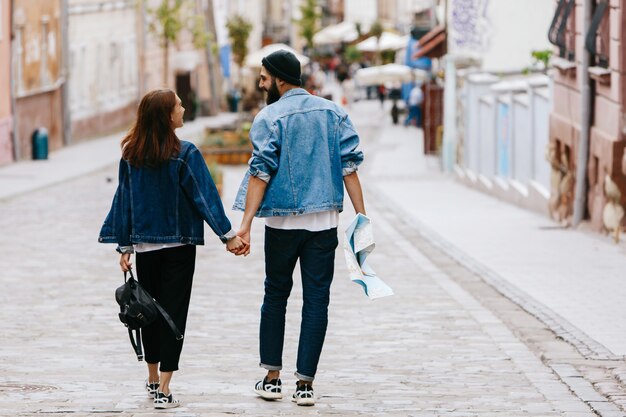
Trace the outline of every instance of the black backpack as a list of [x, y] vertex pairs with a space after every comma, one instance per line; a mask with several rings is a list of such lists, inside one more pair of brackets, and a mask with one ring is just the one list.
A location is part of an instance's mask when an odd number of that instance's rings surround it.
[[[129, 336], [131, 343], [140, 362], [143, 358], [140, 329], [154, 322], [158, 317], [160, 313], [163, 317], [178, 340], [183, 339], [183, 336], [178, 329], [169, 315], [153, 297], [144, 289], [140, 285], [135, 279], [131, 270], [129, 270], [130, 278], [127, 279], [127, 273], [124, 271], [124, 284], [116, 289], [115, 294], [116, 300], [120, 307], [119, 319], [128, 329]], [[134, 329], [136, 333], [136, 340], [133, 336], [132, 332]]]

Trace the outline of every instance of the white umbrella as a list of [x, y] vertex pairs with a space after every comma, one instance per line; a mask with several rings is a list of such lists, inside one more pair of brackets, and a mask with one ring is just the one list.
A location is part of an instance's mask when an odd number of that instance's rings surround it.
[[334, 44], [344, 42], [352, 42], [358, 38], [358, 32], [354, 23], [348, 22], [341, 22], [339, 24], [328, 26], [317, 32], [313, 38], [313, 44], [319, 45]]
[[375, 85], [384, 84], [388, 82], [408, 82], [413, 80], [413, 73], [411, 68], [405, 65], [397, 64], [387, 64], [385, 65], [363, 68], [356, 71], [355, 76], [356, 81], [362, 86]]
[[297, 58], [300, 62], [301, 66], [308, 64], [310, 60], [309, 58], [296, 52], [293, 48], [281, 43], [277, 43], [275, 44], [271, 44], [264, 47], [257, 51], [249, 53], [246, 57], [245, 62], [245, 66], [253, 68], [259, 68], [263, 65], [261, 62], [263, 58], [272, 53], [279, 50], [283, 49], [293, 53]]
[[375, 36], [370, 37], [361, 42], [356, 45], [357, 49], [363, 52], [373, 52], [385, 50], [398, 50], [407, 46], [408, 40], [408, 35], [402, 36], [387, 32], [383, 32], [379, 42]]

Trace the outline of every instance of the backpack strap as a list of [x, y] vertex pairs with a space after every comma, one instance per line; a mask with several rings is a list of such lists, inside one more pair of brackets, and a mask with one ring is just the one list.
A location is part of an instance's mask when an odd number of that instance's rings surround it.
[[[128, 327], [128, 332], [130, 341], [133, 348], [137, 356], [138, 361], [142, 361], [144, 357], [142, 349], [141, 334], [141, 329], [136, 329], [135, 331], [136, 337], [133, 337], [133, 331]], [[155, 305], [165, 320], [176, 337], [176, 340], [182, 340], [183, 336], [180, 332], [175, 324], [167, 312], [163, 309], [159, 303], [154, 300]]]
[[144, 357], [142, 352], [141, 335], [140, 329], [135, 330], [136, 334], [136, 341], [130, 328], [128, 328], [129, 338], [132, 346], [137, 356], [138, 360], [138, 361], [142, 361]]
[[176, 337], [176, 340], [182, 340], [183, 336], [175, 324], [170, 316], [157, 301], [153, 299], [154, 304], [157, 308], [160, 313], [163, 317], [170, 328]]

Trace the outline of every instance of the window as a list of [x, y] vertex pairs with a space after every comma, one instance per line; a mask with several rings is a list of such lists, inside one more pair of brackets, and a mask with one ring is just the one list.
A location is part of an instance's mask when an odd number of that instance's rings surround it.
[[575, 16], [574, 18], [576, 0], [559, 0], [548, 34], [548, 38], [551, 43], [559, 48], [559, 56], [573, 62], [575, 58]]
[[609, 0], [599, 0], [596, 4], [595, 10], [591, 21], [589, 29], [585, 39], [585, 47], [595, 60], [595, 65], [605, 69], [609, 67], [610, 34], [609, 15]]

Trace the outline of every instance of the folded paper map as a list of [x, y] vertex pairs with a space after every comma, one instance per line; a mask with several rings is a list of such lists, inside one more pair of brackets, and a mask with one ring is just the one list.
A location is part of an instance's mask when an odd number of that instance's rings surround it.
[[380, 279], [369, 265], [366, 259], [375, 247], [370, 218], [359, 213], [350, 224], [346, 230], [343, 244], [346, 260], [350, 275], [352, 281], [362, 286], [367, 296], [372, 300], [378, 298], [393, 295], [393, 290]]

